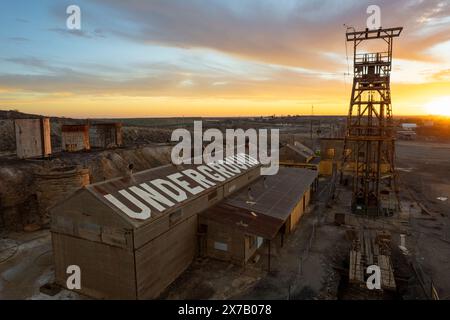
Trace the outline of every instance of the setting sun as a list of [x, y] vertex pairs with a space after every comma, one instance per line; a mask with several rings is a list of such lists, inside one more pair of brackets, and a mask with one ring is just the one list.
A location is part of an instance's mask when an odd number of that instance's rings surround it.
[[450, 116], [450, 96], [446, 96], [448, 97], [443, 97], [436, 99], [432, 101], [426, 105], [426, 109], [430, 114], [435, 115]]

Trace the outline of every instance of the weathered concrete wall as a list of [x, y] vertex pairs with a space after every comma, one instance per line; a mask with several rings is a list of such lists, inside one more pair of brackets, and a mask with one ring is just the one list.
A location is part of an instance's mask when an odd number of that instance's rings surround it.
[[123, 145], [122, 130], [122, 124], [98, 124], [90, 127], [89, 131], [90, 139], [90, 145], [95, 148], [114, 148], [119, 147]]
[[75, 152], [79, 151], [88, 150], [90, 149], [90, 145], [88, 132], [80, 131], [63, 131], [62, 134], [62, 143], [61, 143], [63, 152], [64, 151], [71, 152]]
[[35, 195], [32, 172], [33, 168], [20, 166], [2, 166], [0, 169], [0, 227], [15, 230], [20, 230], [27, 224], [39, 222], [39, 218], [37, 210], [37, 203]]
[[50, 139], [51, 132], [49, 119], [17, 119], [15, 122], [16, 148], [17, 156], [22, 159], [47, 156], [51, 153], [51, 137]]
[[13, 120], [0, 120], [0, 152], [8, 152], [6, 151], [13, 152], [15, 149], [14, 123]]
[[[201, 216], [200, 223], [208, 226], [208, 231], [205, 239], [204, 250], [205, 250], [204, 254], [215, 259], [231, 262], [240, 265], [244, 265], [247, 261], [255, 252], [256, 248], [249, 249], [246, 244], [245, 235], [243, 232], [236, 229], [216, 222]], [[218, 246], [220, 243], [220, 249]]]

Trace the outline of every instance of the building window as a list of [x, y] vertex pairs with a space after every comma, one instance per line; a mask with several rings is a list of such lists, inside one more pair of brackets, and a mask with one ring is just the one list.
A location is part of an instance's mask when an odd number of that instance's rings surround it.
[[257, 237], [257, 246], [258, 250], [262, 245], [264, 240], [262, 237]]
[[219, 242], [214, 242], [214, 249], [221, 251], [225, 251], [226, 253], [228, 250], [228, 245], [227, 243]]
[[335, 156], [335, 149], [333, 148], [331, 148], [327, 150], [327, 154], [328, 158], [334, 158]]

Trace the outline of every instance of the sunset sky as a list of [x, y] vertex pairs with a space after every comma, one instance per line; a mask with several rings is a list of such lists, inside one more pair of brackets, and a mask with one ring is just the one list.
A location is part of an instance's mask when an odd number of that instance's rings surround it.
[[[418, 0], [383, 1], [339, 0], [130, 0], [13, 0], [1, 0], [0, 5], [0, 110], [18, 109], [23, 112], [74, 117], [227, 116], [309, 114], [313, 104], [315, 114], [347, 114], [352, 78], [345, 75], [347, 68], [344, 24], [360, 29], [365, 29], [368, 5], [375, 4], [381, 7], [382, 27], [405, 27], [401, 37], [395, 40], [392, 82], [393, 109], [395, 115], [442, 113], [450, 113], [450, 1]], [[66, 7], [73, 4], [79, 5], [82, 15], [82, 31], [69, 31], [66, 27]]]

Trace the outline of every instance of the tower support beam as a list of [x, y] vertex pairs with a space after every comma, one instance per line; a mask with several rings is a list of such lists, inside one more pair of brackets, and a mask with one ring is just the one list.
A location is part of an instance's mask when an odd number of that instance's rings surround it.
[[[390, 75], [392, 68], [393, 39], [400, 36], [403, 28], [395, 28], [349, 32], [346, 35], [347, 41], [352, 42], [354, 49], [354, 75], [346, 132], [341, 170], [341, 182], [345, 173], [352, 172], [353, 188], [352, 209], [354, 213], [373, 216], [393, 213], [392, 205], [383, 205], [382, 196], [396, 191], [395, 186], [395, 165], [394, 161], [395, 149], [395, 136], [391, 101], [390, 82]], [[368, 52], [360, 47], [368, 41], [375, 42], [381, 42], [382, 50], [374, 52]]]

